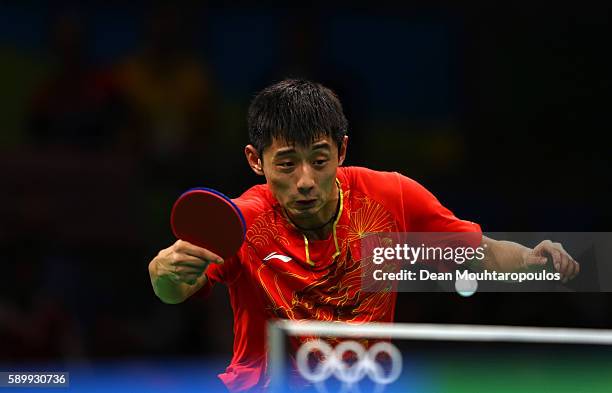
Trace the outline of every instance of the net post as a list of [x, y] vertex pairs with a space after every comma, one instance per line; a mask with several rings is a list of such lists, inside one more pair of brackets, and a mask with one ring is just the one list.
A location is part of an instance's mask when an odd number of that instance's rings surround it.
[[268, 336], [268, 367], [267, 371], [270, 379], [269, 392], [274, 393], [283, 392], [286, 385], [285, 376], [286, 378], [285, 361], [285, 334], [282, 321], [273, 320], [268, 322], [267, 332]]

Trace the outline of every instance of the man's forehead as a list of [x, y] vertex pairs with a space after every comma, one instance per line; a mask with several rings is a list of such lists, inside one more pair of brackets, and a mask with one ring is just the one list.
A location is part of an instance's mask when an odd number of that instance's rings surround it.
[[271, 145], [266, 149], [271, 155], [285, 154], [303, 151], [307, 152], [315, 150], [332, 150], [335, 145], [333, 139], [328, 136], [323, 136], [315, 139], [307, 145], [300, 144], [293, 142], [284, 140], [277, 138], [273, 138]]

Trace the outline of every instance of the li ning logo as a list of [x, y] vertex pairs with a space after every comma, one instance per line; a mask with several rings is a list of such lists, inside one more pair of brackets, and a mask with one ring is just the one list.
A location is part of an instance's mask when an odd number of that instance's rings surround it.
[[285, 263], [286, 263], [292, 260], [292, 258], [284, 255], [279, 254], [275, 252], [272, 252], [264, 258], [263, 259], [264, 261], [268, 261], [272, 259], [278, 259]]

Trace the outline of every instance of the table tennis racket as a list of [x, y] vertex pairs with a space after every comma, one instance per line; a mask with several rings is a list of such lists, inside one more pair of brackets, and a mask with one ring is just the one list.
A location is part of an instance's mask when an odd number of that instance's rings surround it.
[[244, 218], [238, 207], [225, 195], [215, 190], [207, 188], [193, 188], [182, 194], [174, 203], [171, 213], [171, 227], [174, 234], [177, 238], [209, 250], [225, 259], [235, 255], [244, 241], [246, 229]]

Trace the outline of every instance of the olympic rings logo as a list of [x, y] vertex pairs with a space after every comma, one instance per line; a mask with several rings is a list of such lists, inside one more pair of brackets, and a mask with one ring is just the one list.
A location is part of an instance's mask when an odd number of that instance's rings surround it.
[[[349, 389], [360, 381], [367, 375], [371, 381], [380, 386], [391, 384], [398, 379], [402, 371], [402, 357], [400, 352], [393, 344], [386, 342], [376, 343], [367, 350], [359, 343], [355, 341], [345, 341], [332, 348], [326, 341], [316, 339], [304, 343], [298, 350], [296, 354], [296, 362], [298, 371], [304, 379], [317, 385], [322, 383], [333, 375]], [[386, 372], [382, 365], [377, 362], [377, 357], [382, 354], [387, 354], [391, 361], [390, 370]], [[309, 354], [319, 351], [322, 355], [322, 360], [313, 368], [309, 363]], [[343, 360], [347, 353], [354, 353], [356, 361], [350, 364]]]

